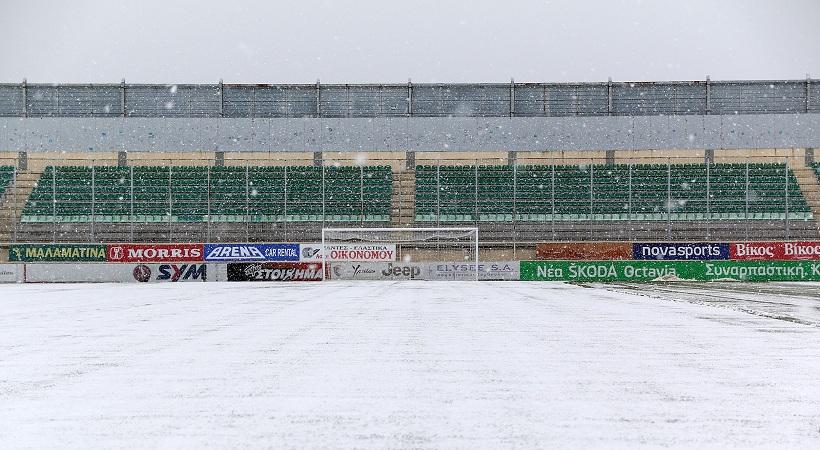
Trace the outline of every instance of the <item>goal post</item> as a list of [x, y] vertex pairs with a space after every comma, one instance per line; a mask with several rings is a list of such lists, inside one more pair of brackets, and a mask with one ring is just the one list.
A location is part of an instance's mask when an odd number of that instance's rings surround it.
[[449, 262], [461, 264], [463, 269], [469, 272], [469, 279], [479, 280], [479, 233], [477, 227], [439, 227], [435, 228], [322, 228], [321, 241], [324, 265], [323, 280], [327, 277], [331, 270], [341, 273], [341, 267], [356, 263], [380, 264], [388, 269], [423, 270], [428, 264]]

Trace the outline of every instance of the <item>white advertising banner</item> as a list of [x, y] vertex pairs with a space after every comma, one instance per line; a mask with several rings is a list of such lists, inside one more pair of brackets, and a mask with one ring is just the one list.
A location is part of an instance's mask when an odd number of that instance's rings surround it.
[[209, 265], [203, 264], [178, 263], [164, 264], [124, 264], [120, 263], [110, 264], [101, 263], [71, 264], [45, 264], [36, 263], [26, 264], [25, 273], [25, 282], [62, 282], [66, 283], [81, 282], [189, 282], [194, 281], [203, 282], [208, 280]]
[[386, 262], [396, 260], [396, 244], [327, 244], [323, 253], [328, 261], [359, 261], [363, 262], [378, 261]]
[[321, 249], [321, 243], [311, 243], [307, 244], [299, 244], [299, 262], [321, 262], [323, 259], [323, 255]]
[[0, 264], [0, 283], [15, 283], [22, 280], [22, 264]]
[[505, 280], [519, 280], [520, 276], [520, 265], [518, 261], [501, 261], [497, 262], [479, 262], [476, 267], [476, 263], [452, 262], [434, 262], [428, 263], [427, 280], [452, 280], [463, 281], [476, 280], [475, 276], [476, 268], [478, 271], [478, 279], [482, 281]]
[[351, 262], [332, 262], [326, 275], [328, 279], [335, 280], [408, 280], [425, 279], [426, 268], [424, 264], [407, 263]]

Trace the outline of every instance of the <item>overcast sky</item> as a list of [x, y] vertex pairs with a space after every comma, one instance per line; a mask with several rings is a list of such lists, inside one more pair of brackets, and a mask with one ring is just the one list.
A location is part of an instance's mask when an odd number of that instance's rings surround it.
[[110, 82], [185, 83], [225, 81], [247, 83], [309, 83], [406, 82], [410, 77], [415, 82], [507, 82], [512, 78], [519, 82], [605, 81], [609, 76], [618, 81], [720, 79], [802, 79], [809, 73], [820, 79], [820, 0], [608, 0], [515, 1], [491, 0], [453, 1], [444, 0], [404, 1], [378, 0], [222, 1], [120, 0], [24, 1], [0, 0], [0, 82]]

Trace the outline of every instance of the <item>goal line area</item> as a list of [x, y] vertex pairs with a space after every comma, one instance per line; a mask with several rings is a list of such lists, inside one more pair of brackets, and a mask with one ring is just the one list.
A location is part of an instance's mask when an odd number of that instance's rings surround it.
[[[479, 232], [477, 227], [439, 227], [435, 228], [323, 228], [321, 238], [325, 268], [322, 279], [430, 279], [431, 264], [442, 266], [439, 271], [446, 271], [448, 264], [452, 269], [451, 279], [479, 280], [479, 251], [478, 244]], [[447, 275], [433, 278], [447, 279]]]

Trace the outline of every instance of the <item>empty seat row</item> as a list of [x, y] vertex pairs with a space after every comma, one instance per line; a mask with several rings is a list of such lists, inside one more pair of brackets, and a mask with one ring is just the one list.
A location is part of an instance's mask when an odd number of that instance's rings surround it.
[[390, 166], [340, 167], [206, 167], [192, 166], [180, 167], [146, 166], [124, 167], [75, 167], [51, 166], [46, 168], [26, 204], [21, 220], [25, 222], [198, 222], [365, 221], [380, 222], [389, 221], [392, 190], [392, 172]]
[[698, 164], [597, 165], [443, 166], [416, 166], [416, 220], [420, 222], [500, 221], [515, 220], [605, 220], [666, 220], [674, 216], [675, 220], [770, 219], [808, 219], [812, 217], [810, 209], [791, 170], [785, 164], [769, 163], [736, 164]]

